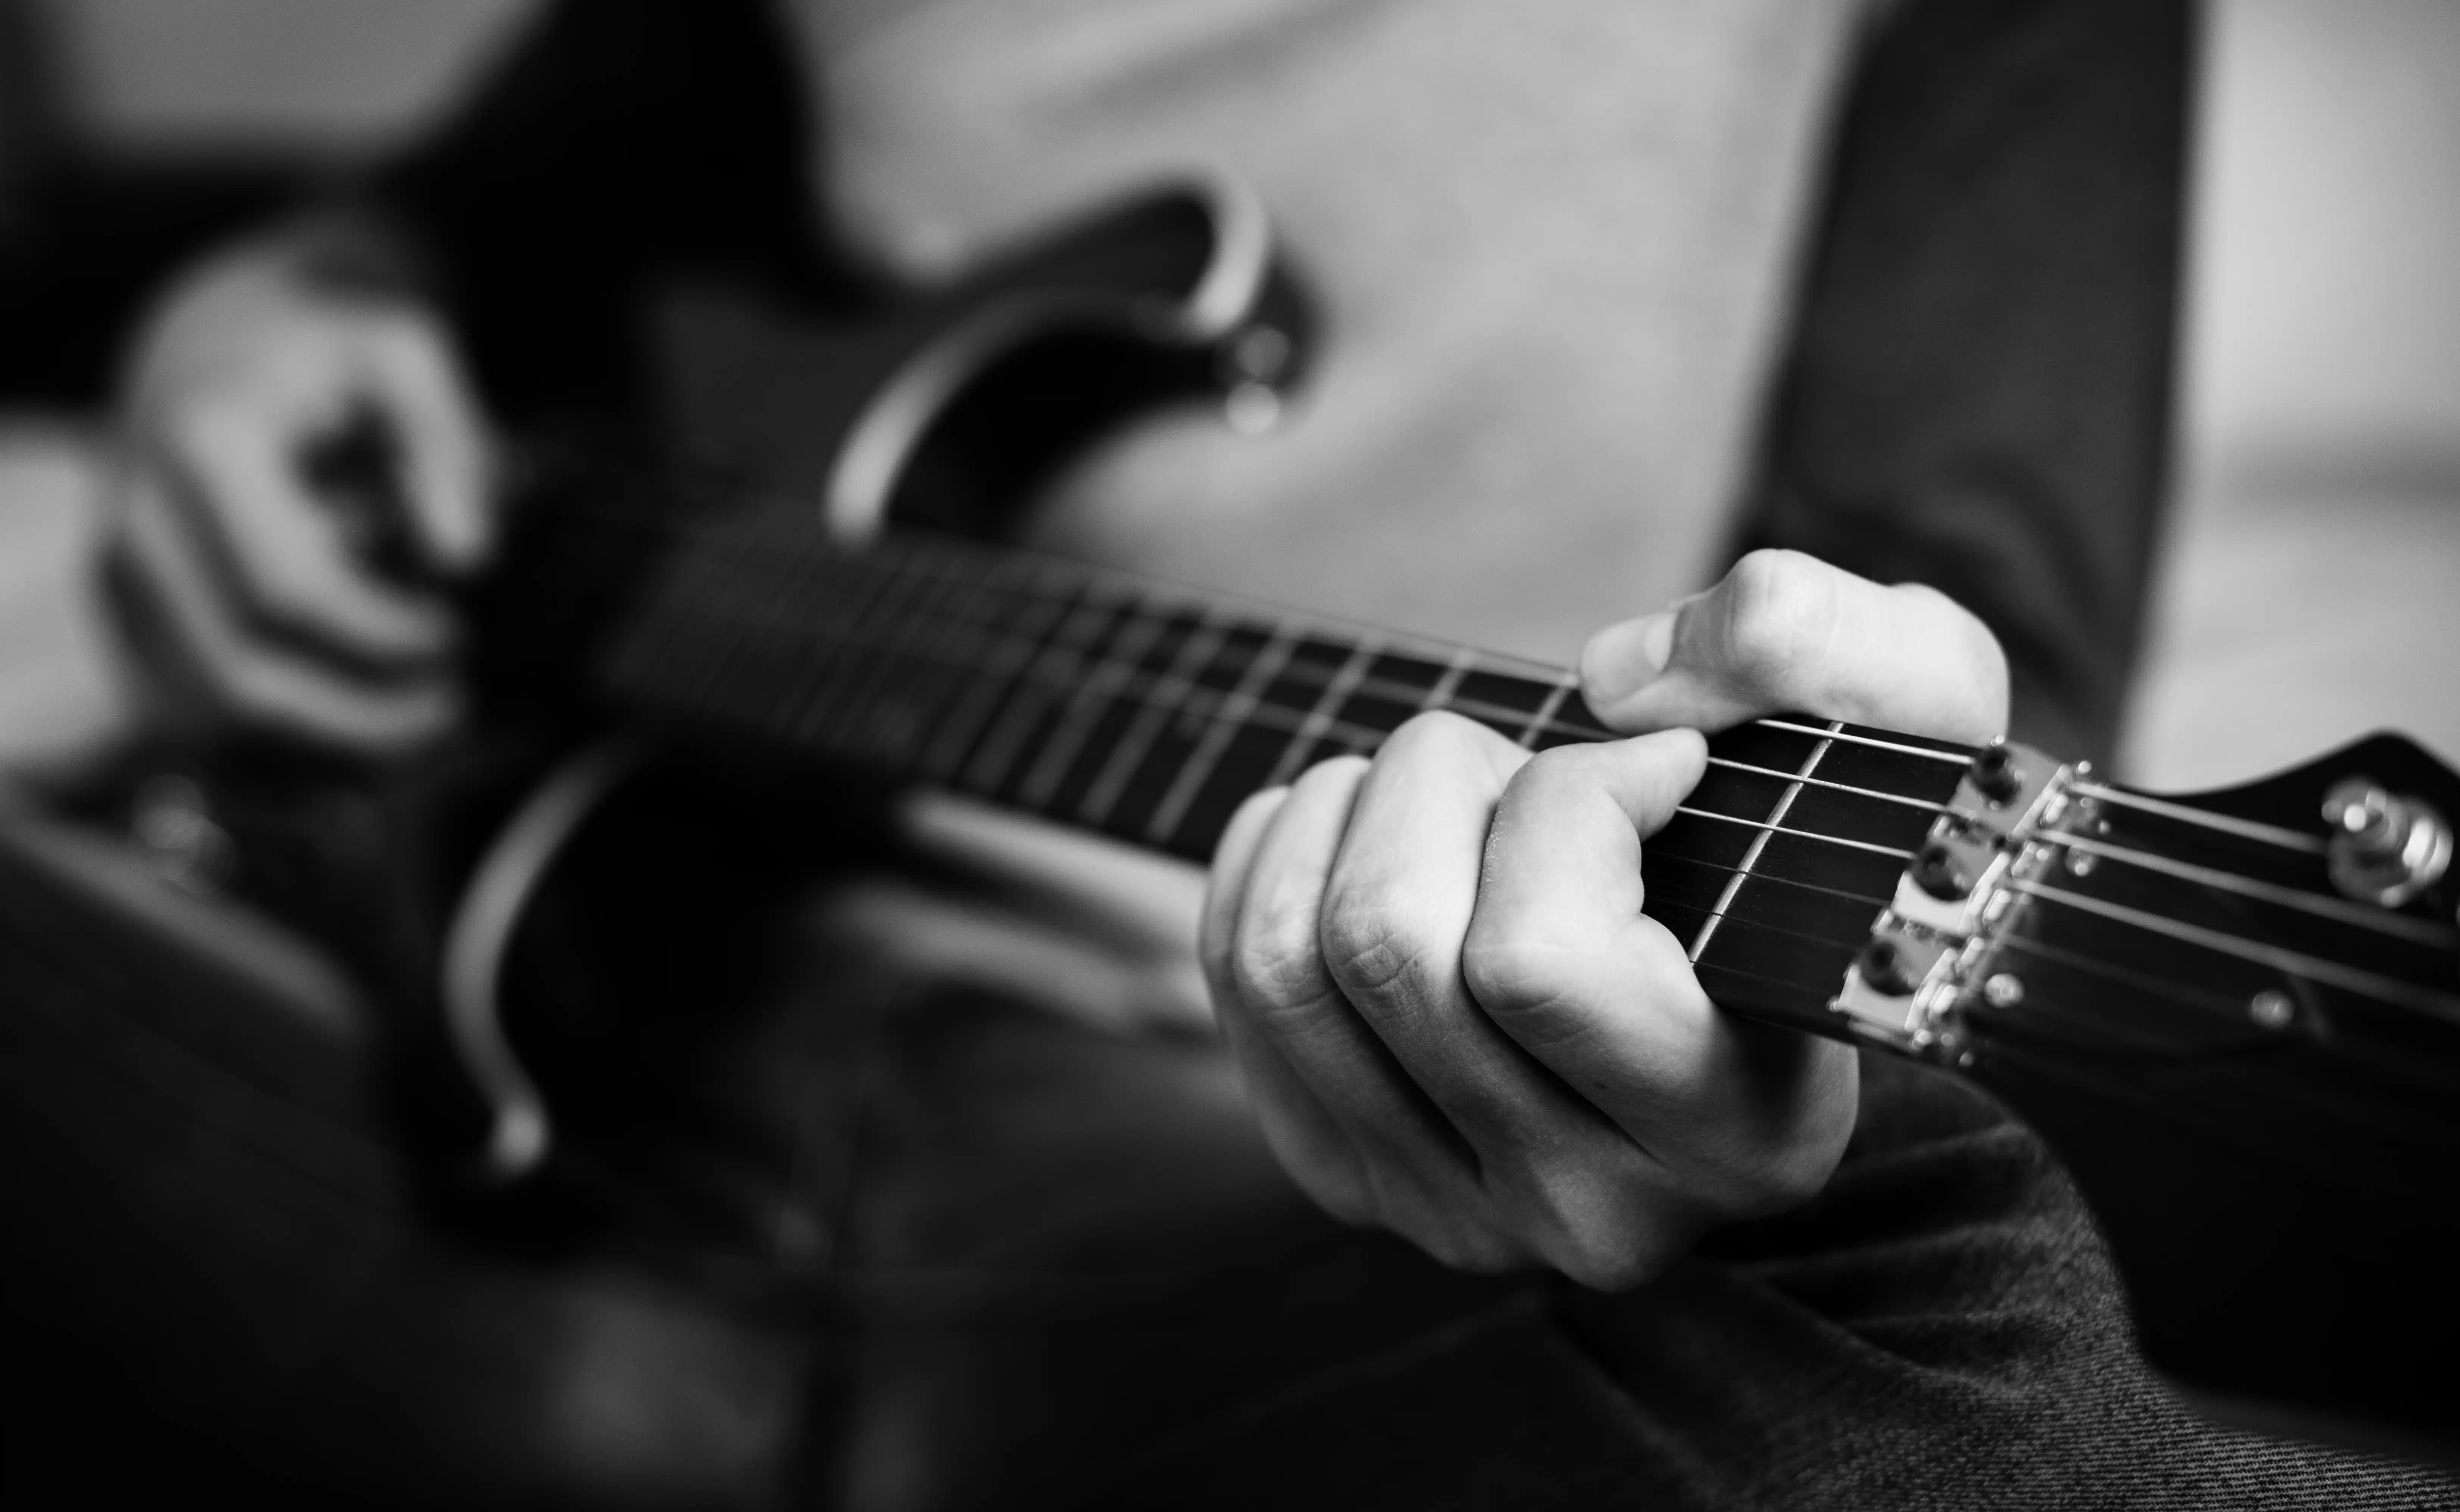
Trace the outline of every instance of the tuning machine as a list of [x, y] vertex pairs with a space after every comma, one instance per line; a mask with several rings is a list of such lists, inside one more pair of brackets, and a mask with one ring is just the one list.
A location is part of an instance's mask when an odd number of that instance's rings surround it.
[[2398, 909], [2444, 877], [2455, 849], [2451, 827], [2434, 808], [2412, 796], [2394, 793], [2369, 777], [2355, 774], [2332, 784], [2322, 802], [2322, 817], [2330, 830], [2327, 846], [2328, 872], [2335, 887], [2347, 897]]

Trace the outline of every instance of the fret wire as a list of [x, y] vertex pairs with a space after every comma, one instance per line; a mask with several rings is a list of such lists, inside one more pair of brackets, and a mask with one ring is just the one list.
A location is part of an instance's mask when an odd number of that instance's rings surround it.
[[1826, 843], [1910, 861], [1913, 851], [1815, 831], [1777, 827], [1763, 821], [1756, 821], [1678, 804], [1675, 813], [1784, 833], [1797, 835]]
[[1142, 656], [1158, 638], [1167, 620], [1137, 606], [1127, 611], [1125, 630], [1114, 627], [1108, 638], [1115, 658], [1094, 659], [1092, 674], [1083, 679], [1076, 696], [1070, 704], [1057, 729], [1044, 741], [1042, 753], [1018, 788], [1021, 801], [1037, 811], [1046, 808], [1081, 747], [1128, 680], [1135, 675]]
[[[814, 720], [824, 715], [838, 682], [854, 669], [853, 649], [880, 601], [901, 586], [890, 575], [865, 575], [834, 565], [804, 576], [798, 585], [793, 573], [780, 574], [792, 590], [755, 599], [745, 616], [746, 629], [819, 641], [830, 648], [817, 662], [814, 674], [800, 680], [790, 695], [776, 703], [774, 724], [802, 737]], [[808, 618], [811, 598], [821, 598], [817, 620]]]
[[1841, 730], [1833, 732], [1774, 717], [1762, 717], [1750, 723], [1763, 727], [1826, 738], [1862, 746], [1886, 750], [1961, 766], [1969, 764], [1974, 757], [1971, 748], [1960, 753], [1941, 751]]
[[[741, 633], [732, 636], [680, 639], [671, 634], [663, 638], [667, 648], [662, 660], [680, 685], [706, 688], [713, 686], [718, 670], [732, 662], [731, 651]], [[700, 556], [684, 561], [678, 574], [687, 584], [703, 580], [713, 587], [721, 580], [719, 565]]]
[[1149, 690], [1134, 722], [1088, 789], [1079, 809], [1079, 818], [1090, 827], [1103, 827], [1159, 732], [1198, 688], [1196, 677], [1217, 653], [1228, 635], [1228, 627], [1207, 614], [1198, 624], [1163, 677]]
[[[982, 675], [969, 653], [961, 648], [946, 656], [939, 654], [961, 634], [975, 635], [971, 625], [954, 614], [943, 614], [927, 620], [918, 619], [901, 641], [903, 655], [917, 665], [911, 675], [920, 687], [916, 695], [918, 744], [922, 753], [935, 747], [949, 714], [959, 707]], [[971, 592], [978, 596], [991, 591], [983, 584], [962, 584], [944, 578], [943, 595]]]
[[1460, 683], [1472, 670], [1471, 662], [1474, 659], [1465, 647], [1456, 647], [1453, 651], [1445, 670], [1434, 684], [1421, 696], [1418, 705], [1421, 712], [1450, 708]]
[[1258, 693], [1277, 675], [1294, 648], [1297, 635], [1292, 627], [1279, 628], [1257, 655], [1230, 698], [1222, 704], [1201, 741], [1188, 756], [1147, 827], [1147, 837], [1159, 846], [1168, 846], [1199, 788], [1227, 746], [1259, 706]]
[[[884, 698], [889, 688], [911, 680], [905, 664], [931, 660], [922, 655], [922, 644], [936, 639], [937, 626], [951, 618], [944, 610], [950, 596], [981, 589], [947, 578], [906, 573], [890, 563], [889, 568], [908, 582], [907, 598], [889, 619], [885, 634], [870, 643], [869, 653], [860, 659], [870, 670], [839, 698], [840, 720], [850, 741], [864, 747], [879, 745], [873, 736], [874, 714], [885, 707]], [[921, 712], [908, 724], [927, 727], [934, 723], [934, 713]], [[921, 728], [914, 728], [900, 746], [920, 738], [927, 746], [928, 739]], [[917, 701], [917, 708], [930, 700]]]
[[[1867, 905], [1876, 911], [1893, 907], [1894, 895], [1872, 894], [1825, 883], [1789, 876], [1775, 872], [1754, 871], [1751, 874], [1755, 880], [1805, 892], [1818, 892], [1845, 901]], [[1694, 867], [1723, 875], [1729, 875], [1739, 870], [1738, 866], [1665, 850], [1661, 844], [1654, 851], [1648, 848], [1658, 842], [1653, 838], [1644, 844], [1644, 872], [1651, 859]], [[1823, 838], [1814, 832], [1797, 830], [1785, 830], [1777, 832], [1807, 838]]]
[[1791, 773], [1726, 758], [1707, 757], [1707, 765], [1776, 779], [1787, 783], [1820, 788], [1863, 797], [1870, 797], [1939, 814], [1952, 814], [1958, 812], [1951, 805], [1908, 797], [1875, 789]]
[[[917, 691], [918, 646], [944, 620], [931, 618], [936, 607], [952, 595], [965, 591], [960, 584], [919, 578], [919, 597], [891, 639], [869, 659], [876, 670], [845, 699], [845, 719], [859, 744], [877, 751], [882, 761], [897, 762], [930, 719]], [[882, 726], [881, 719], [901, 704], [906, 717], [901, 722]]]
[[993, 642], [990, 656], [983, 661], [966, 660], [976, 677], [956, 709], [959, 718], [944, 724], [920, 769], [927, 778], [952, 782], [961, 764], [1013, 686], [1029, 666], [1039, 640], [1068, 610], [1069, 600], [1029, 595], [1025, 602], [1031, 636], [1019, 634]]
[[1530, 748], [1543, 729], [1547, 728], [1554, 716], [1573, 688], [1577, 679], [1567, 673], [1558, 683], [1531, 718], [1516, 743], [1525, 748]]
[[[1187, 699], [1200, 718], [1213, 724], [1216, 731], [1243, 723], [1295, 731], [1298, 715], [1283, 705], [1262, 704], [1251, 696], [1238, 716], [1231, 713], [1237, 694], [1213, 694], [1211, 708], [1202, 707], [1207, 690], [1198, 689]], [[1780, 832], [1900, 859], [1909, 859], [1912, 851], [1805, 830], [1780, 828]], [[1390, 732], [1335, 721], [1323, 732], [1345, 743], [1371, 746]], [[1768, 824], [1682, 804], [1675, 812], [1764, 830]], [[1009, 653], [1004, 660], [1014, 663], [1019, 642], [1011, 639], [999, 643]], [[1030, 665], [1016, 675], [1021, 678], [1034, 675]], [[932, 775], [926, 764], [925, 775]]]
[[[1450, 659], [1444, 678], [1425, 692], [1371, 676], [1361, 678], [1354, 693], [1432, 707], [1448, 704], [1455, 711], [1503, 729], [1527, 720], [1536, 731], [1592, 741], [1615, 738], [1612, 732], [1588, 724], [1545, 717], [1533, 721], [1524, 713], [1456, 697], [1457, 684], [1469, 671], [1498, 669], [1514, 660], [1486, 656], [1465, 647], [1448, 646]], [[902, 572], [925, 571], [969, 581], [976, 577], [949, 552], [924, 549], [908, 535], [884, 537], [896, 552], [891, 570]], [[1945, 760], [1963, 760], [1941, 752], [1839, 731], [1834, 738], [1853, 744]], [[1893, 802], [1909, 801], [1886, 790], [1822, 782], [1821, 786]], [[1348, 744], [1371, 745], [1388, 731], [1367, 731], [1363, 739], [1357, 727], [1342, 723], [1336, 727]], [[1813, 734], [1822, 732], [1773, 717], [1752, 722], [1764, 727]], [[1065, 560], [1029, 556], [1023, 559], [1050, 563], [1060, 569], [1051, 577], [1083, 579]], [[1289, 682], [1304, 683], [1323, 675], [1313, 666], [1289, 667]], [[1568, 694], [1573, 679], [1558, 668], [1550, 673], [1554, 688]], [[1036, 583], [1013, 590], [1029, 596], [1055, 591], [1048, 584]], [[833, 555], [847, 562], [867, 561], [883, 555], [878, 549], [862, 557], [841, 553]], [[1216, 607], [1201, 598], [1193, 598], [1190, 605], [1210, 611]], [[1018, 559], [1005, 555], [989, 559], [1003, 563]]]
[[[1737, 918], [1733, 921], [1739, 925], [1764, 930], [1817, 945], [1834, 947], [1849, 953], [1857, 953], [1869, 942], [1870, 934], [1868, 931], [1850, 936], [1839, 936], [1793, 928], [1761, 919]], [[1668, 902], [1662, 906], [1705, 914], [1703, 927], [1725, 922], [1731, 905], [1730, 897], [1722, 898], [1711, 910], [1704, 911], [1687, 904]], [[1886, 907], [1885, 901], [1874, 901], [1875, 911]], [[1699, 961], [1694, 957], [1691, 964], [1698, 965]]]
[[1776, 831], [1801, 790], [1803, 783], [1831, 747], [1830, 742], [1823, 740], [1811, 750], [1795, 781], [1784, 789], [1769, 814], [1768, 825], [1753, 837], [1735, 874], [1730, 878], [1709, 917], [1705, 921], [1686, 956], [1695, 965], [1705, 954], [1725, 915], [1763, 851], [1771, 834]]
[[2423, 1012], [2449, 1022], [2460, 1023], [2460, 998], [2357, 968], [2140, 910], [2020, 879], [2007, 884], [2012, 890], [2052, 904], [2072, 908], [2268, 967], [2287, 975], [2332, 985], [2384, 1002]]
[[[1775, 976], [1766, 972], [1754, 971], [1726, 963], [1712, 963], [1704, 969], [1729, 976], [1763, 982], [1817, 997], [1824, 989], [1792, 977]], [[1834, 990], [1828, 990], [1828, 996], [1834, 998]]]
[[1007, 776], [1023, 741], [1050, 701], [1048, 689], [1033, 686], [1038, 682], [1064, 688], [1073, 683], [1066, 666], [1075, 662], [1078, 646], [1096, 636], [1115, 618], [1115, 605], [1089, 596], [1061, 623], [1038, 655], [1028, 662], [1016, 680], [1014, 691], [980, 743], [962, 779], [965, 785], [986, 792], [995, 792]]
[[[860, 558], [898, 549], [912, 556], [964, 561], [968, 567], [999, 557], [1021, 557], [1063, 568], [1077, 579], [1071, 586], [1083, 591], [1104, 582], [1165, 607], [1191, 610], [1244, 606], [1260, 620], [1334, 634], [1372, 631], [1397, 649], [1403, 645], [1467, 662], [1466, 669], [1550, 682], [1562, 670], [1534, 659], [1469, 647], [1412, 632], [1376, 628], [1326, 615], [1299, 615], [1264, 599], [1140, 575], [1009, 544], [992, 545], [906, 525], [884, 531], [859, 552], [813, 536], [817, 503], [803, 495], [720, 475], [712, 480], [732, 505], [767, 505], [747, 514], [730, 512], [730, 521], [739, 524], [745, 517], [781, 531], [765, 544], [776, 550]], [[690, 538], [694, 522], [659, 519], [632, 522], [637, 530], [671, 538]], [[660, 473], [610, 468], [626, 478], [661, 478]]]
[[[2202, 828], [2234, 832], [2252, 839], [2310, 853], [2319, 852], [2324, 848], [2319, 838], [2301, 833], [2210, 814], [2093, 784], [2078, 784], [2078, 790], [2086, 795], [2104, 798], [2120, 806], [2136, 808]], [[2336, 967], [2332, 963], [2282, 952], [2225, 934], [2212, 934], [2213, 947], [2231, 954], [2252, 951], [2289, 959], [2292, 974], [2330, 979], [2315, 971], [2298, 968], [2311, 966], [2354, 981], [2373, 981], [2380, 986], [2361, 986], [2350, 989], [2389, 1000], [2420, 1000], [2432, 1005], [2428, 1011], [2447, 1014], [2460, 1009], [2460, 999], [2446, 999], [2431, 993], [2419, 993], [2395, 980]], [[1442, 688], [1443, 698], [1432, 688], [1422, 701], [1423, 707], [1449, 702], [1463, 673], [1470, 669], [1491, 670], [1504, 676], [1525, 676], [1523, 669], [1537, 666], [1518, 659], [1506, 659], [1410, 636], [1406, 643], [1435, 648], [1452, 659], [1449, 679], [1453, 687]], [[1873, 737], [1834, 730], [1823, 731], [1783, 719], [1764, 718], [1753, 723], [1762, 727], [1843, 741], [1853, 745], [1951, 764], [1962, 764], [1969, 756]], [[1783, 826], [1759, 823], [1684, 806], [1677, 809], [1700, 817], [1750, 826], [1765, 833], [1776, 830], [1802, 834], [1813, 839], [1901, 857], [1907, 852], [1813, 832], [1786, 830]], [[1610, 732], [1569, 722], [1558, 722], [1549, 717], [1532, 721], [1523, 737], [1534, 740], [1540, 731], [1558, 732], [1587, 739], [1610, 738]], [[2205, 934], [2195, 927], [2137, 911], [2127, 911], [2140, 926], [2172, 934]], [[934, 554], [918, 547], [906, 552], [906, 571], [922, 570], [920, 563], [942, 567], [954, 553]], [[2027, 884], [2024, 890], [2053, 902], [2089, 909], [2094, 906], [2090, 900], [2073, 897]], [[1070, 587], [1083, 593], [1095, 578], [1117, 576], [1096, 568], [1082, 575]], [[1898, 801], [1902, 799], [1877, 789], [1853, 788], [1835, 785], [1845, 790]], [[670, 539], [674, 533], [671, 524], [644, 525], [637, 527], [645, 533], [658, 529]], [[1260, 706], [1241, 710], [1241, 724], [1264, 712]], [[742, 632], [751, 628], [736, 619], [733, 623], [710, 626]], [[1369, 744], [1386, 732], [1372, 731], [1362, 742], [1353, 735], [1345, 737], [1358, 744]], [[1479, 711], [1497, 721], [1510, 711], [1488, 708]], [[715, 648], [710, 640], [703, 637], [699, 651], [704, 657]], [[692, 648], [675, 646], [673, 652], [689, 656]], [[795, 639], [808, 640], [810, 633], [807, 626]], [[1334, 728], [1356, 729], [1343, 722], [1335, 722]], [[795, 544], [800, 556], [809, 556], [798, 540]], [[1561, 677], [1555, 669], [1543, 669], [1548, 677]], [[845, 654], [857, 648], [851, 643], [839, 648]], [[671, 655], [655, 659], [674, 664]], [[1182, 770], [1180, 788], [1185, 788], [1186, 771]], [[1055, 617], [1061, 609], [1049, 610], [1049, 617]], [[1217, 724], [1215, 734], [1226, 726]], [[1261, 697], [1250, 702], [1262, 704]], [[1334, 621], [1317, 621], [1328, 625]]]
[[[745, 598], [754, 616], [731, 633], [710, 639], [701, 649], [697, 665], [681, 673], [705, 706], [723, 708], [755, 672], [766, 619], [783, 620], [784, 605], [813, 591], [829, 593], [835, 613], [857, 616], [872, 592], [866, 584], [854, 583], [850, 592], [839, 592], [831, 581], [846, 576], [829, 564], [795, 563], [785, 557], [757, 562], [753, 579], [756, 591]], [[740, 580], [741, 567], [706, 553], [702, 570], [712, 581]], [[792, 728], [793, 699], [758, 701], [772, 707], [772, 724]]]
[[1376, 640], [1361, 640], [1336, 674], [1327, 682], [1297, 730], [1293, 733], [1262, 787], [1267, 788], [1281, 786], [1293, 779], [1307, 751], [1321, 742], [1322, 734], [1331, 726], [1340, 705], [1351, 696], [1372, 660], [1382, 652]]
[[[1524, 711], [1456, 697], [1454, 690], [1462, 677], [1471, 671], [1499, 670], [1508, 661], [1463, 647], [1448, 647], [1413, 636], [1405, 639], [1450, 652], [1451, 660], [1444, 679], [1425, 692], [1390, 681], [1367, 677], [1354, 692], [1430, 708], [1447, 707], [1500, 728], [1520, 724], [1532, 717]], [[1543, 710], [1527, 738], [1552, 733], [1591, 742], [1617, 739], [1615, 732], [1592, 723], [1559, 720]], [[1970, 758], [1840, 731], [1834, 738], [1856, 745], [1959, 764]], [[1765, 718], [1750, 722], [1762, 727], [1815, 735], [1821, 731], [1781, 719]], [[1567, 696], [1576, 683], [1562, 669], [1547, 669], [1547, 682]], [[1309, 665], [1291, 667], [1289, 677], [1300, 682], [1329, 676]], [[1199, 600], [1172, 606], [1185, 610], [1216, 608]], [[1894, 800], [1898, 796], [1878, 790], [1844, 788]], [[1384, 651], [1399, 649], [1387, 641], [1378, 648]], [[1291, 624], [1333, 623], [1293, 620]], [[1550, 695], [1549, 704], [1559, 705], [1561, 700]], [[1521, 675], [1514, 660], [1515, 671], [1505, 675]]]
[[[781, 725], [798, 738], [809, 739], [832, 729], [840, 693], [847, 681], [859, 678], [877, 660], [856, 653], [868, 640], [867, 631], [880, 620], [883, 605], [905, 586], [904, 579], [882, 574], [876, 582], [835, 592], [828, 622], [838, 628], [820, 633], [816, 624], [807, 639], [819, 641], [829, 648], [815, 660], [814, 671], [782, 705]], [[769, 627], [772, 633], [792, 638], [799, 628], [791, 604], [780, 604]], [[825, 579], [811, 584], [815, 592], [830, 591]]]
[[825, 701], [836, 708], [831, 724], [835, 743], [841, 748], [859, 745], [862, 733], [861, 719], [865, 705], [889, 672], [901, 632], [910, 629], [921, 604], [938, 585], [925, 578], [908, 575], [899, 584], [878, 595], [866, 622], [886, 627], [870, 656], [848, 659], [848, 667]]

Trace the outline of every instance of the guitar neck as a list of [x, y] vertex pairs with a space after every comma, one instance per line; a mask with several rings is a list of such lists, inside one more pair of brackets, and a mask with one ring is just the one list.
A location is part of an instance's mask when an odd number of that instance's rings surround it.
[[[591, 679], [601, 695], [657, 723], [934, 785], [1195, 860], [1206, 859], [1241, 801], [1325, 758], [1370, 752], [1406, 720], [1433, 709], [1468, 717], [1532, 749], [1614, 738], [1582, 701], [1571, 673], [1423, 640], [1293, 615], [1063, 560], [928, 534], [894, 534], [857, 553], [820, 545], [807, 521], [762, 511], [698, 529], [664, 558], [598, 660]], [[1645, 853], [1646, 911], [1685, 941], [1704, 986], [1728, 1008], [1835, 1035], [1830, 1002], [1913, 852], [1967, 766], [1971, 748], [1826, 722], [1775, 717], [1717, 735], [1707, 775]]]

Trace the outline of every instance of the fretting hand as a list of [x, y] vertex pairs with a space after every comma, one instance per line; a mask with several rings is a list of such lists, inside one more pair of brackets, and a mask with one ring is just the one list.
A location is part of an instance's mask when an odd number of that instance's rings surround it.
[[[448, 661], [456, 627], [433, 582], [467, 572], [485, 555], [492, 531], [485, 429], [438, 322], [407, 294], [340, 286], [317, 274], [299, 243], [277, 240], [239, 249], [199, 269], [174, 287], [138, 338], [124, 395], [122, 456], [108, 549], [129, 643], [151, 693], [173, 722], [190, 726], [247, 725], [350, 750], [387, 751], [432, 737], [452, 724], [459, 700]], [[338, 446], [357, 449], [359, 470], [384, 472], [344, 486], [383, 492], [390, 519], [371, 524], [367, 500], [341, 500], [316, 462]], [[371, 532], [392, 534], [412, 571], [371, 549]]]
[[1856, 1060], [1846, 1046], [1727, 1017], [1707, 1002], [1678, 939], [1642, 912], [1641, 850], [1704, 772], [1703, 731], [1785, 709], [1977, 743], [2004, 730], [2007, 682], [2000, 648], [1976, 618], [1926, 587], [1881, 587], [1793, 553], [1750, 555], [1710, 592], [1597, 635], [1581, 657], [1581, 687], [1595, 712], [1631, 739], [1531, 754], [1484, 727], [1442, 712], [1413, 719], [1371, 759], [1332, 760], [1249, 802], [1230, 824], [1214, 863], [1200, 946], [1209, 989], [1273, 1150], [1297, 1183], [1338, 1218], [1393, 1228], [1448, 1264], [1483, 1270], [1547, 1264], [1588, 1285], [1614, 1289], [1647, 1279], [1713, 1225], [1782, 1209], [1817, 1192], [1839, 1160], [1856, 1116]]

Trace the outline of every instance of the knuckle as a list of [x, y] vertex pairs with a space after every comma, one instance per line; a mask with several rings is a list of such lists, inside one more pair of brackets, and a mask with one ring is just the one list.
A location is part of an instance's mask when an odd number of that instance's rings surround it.
[[1585, 1235], [1576, 1237], [1565, 1250], [1548, 1256], [1555, 1268], [1574, 1283], [1590, 1290], [1604, 1292], [1625, 1292], [1652, 1278], [1659, 1269], [1653, 1250], [1620, 1234], [1611, 1240]]
[[1453, 951], [1400, 900], [1385, 890], [1338, 883], [1323, 914], [1318, 941], [1321, 956], [1332, 980], [1352, 997], [1379, 1001], [1420, 995], [1447, 966]]
[[1325, 759], [1308, 766], [1292, 785], [1293, 796], [1301, 789], [1323, 789], [1354, 788], [1372, 765], [1366, 756], [1347, 754]]
[[1446, 710], [1435, 710], [1416, 714], [1393, 730], [1381, 747], [1377, 759], [1379, 763], [1409, 763], [1428, 756], [1474, 746], [1480, 739], [1490, 737], [1492, 732], [1464, 716]]
[[1580, 951], [1577, 943], [1558, 939], [1548, 932], [1522, 920], [1498, 921], [1483, 915], [1474, 923], [1462, 948], [1461, 972], [1465, 985], [1482, 1008], [1495, 1015], [1543, 1007], [1568, 997], [1580, 976], [1576, 967]]
[[1292, 889], [1279, 888], [1254, 903], [1241, 922], [1228, 953], [1228, 977], [1242, 999], [1266, 1009], [1308, 1001], [1319, 995], [1322, 965], [1317, 951], [1312, 907]]
[[1790, 551], [1764, 549], [1746, 555], [1729, 573], [1719, 631], [1728, 673], [1750, 686], [1777, 693], [1794, 687], [1806, 663], [1828, 644], [1835, 615], [1834, 590], [1827, 570], [1813, 558]]
[[1516, 811], [1585, 787], [1594, 788], [1599, 784], [1601, 760], [1607, 755], [1602, 747], [1583, 745], [1566, 745], [1539, 752], [1529, 758], [1508, 778], [1500, 811]]
[[1948, 681], [1951, 685], [1971, 689], [1976, 702], [1987, 712], [1994, 712], [2004, 721], [2008, 681], [2005, 653], [1986, 622], [1965, 605], [1933, 586], [1920, 583], [1899, 584], [1891, 591], [1929, 603], [1962, 675]]

